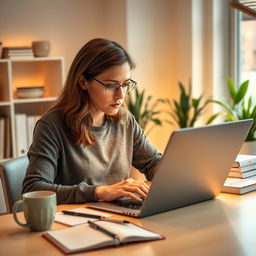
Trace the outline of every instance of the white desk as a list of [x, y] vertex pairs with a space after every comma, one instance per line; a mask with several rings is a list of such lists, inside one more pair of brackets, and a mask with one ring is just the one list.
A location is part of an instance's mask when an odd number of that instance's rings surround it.
[[[165, 236], [165, 240], [132, 244], [116, 248], [111, 248], [75, 255], [91, 255], [95, 256], [100, 255], [122, 256], [123, 255], [136, 256], [140, 255], [145, 256], [162, 256], [166, 255], [174, 256], [178, 255], [187, 256], [207, 256], [211, 255], [244, 256], [256, 255], [256, 192], [242, 196], [224, 194], [220, 195], [217, 199], [155, 215], [141, 219], [130, 218], [126, 218]], [[43, 255], [51, 256], [56, 255], [63, 255], [60, 251], [41, 236], [42, 232], [32, 232], [17, 225], [10, 214], [0, 216], [0, 255], [6, 256]], [[64, 205], [58, 206], [58, 210], [81, 207], [81, 205]], [[67, 228], [63, 225], [55, 223], [51, 229], [60, 229]]]

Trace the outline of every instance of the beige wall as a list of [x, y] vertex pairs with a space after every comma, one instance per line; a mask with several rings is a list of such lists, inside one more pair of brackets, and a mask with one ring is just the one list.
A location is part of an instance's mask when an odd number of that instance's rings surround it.
[[[176, 98], [178, 91], [177, 81], [182, 81], [187, 84], [191, 74], [191, 46], [189, 42], [191, 41], [190, 8], [190, 0], [181, 0], [177, 1], [163, 0], [129, 0], [127, 3], [127, 28], [128, 50], [134, 58], [137, 65], [135, 75], [140, 87], [147, 89], [147, 95], [153, 95], [155, 99], [159, 97], [162, 98]], [[157, 127], [148, 135], [151, 140], [160, 150], [164, 150], [170, 134], [174, 128], [165, 122], [163, 127]], [[168, 115], [162, 113], [162, 119], [169, 119]], [[166, 109], [166, 105], [162, 105], [161, 109]]]
[[[0, 0], [0, 40], [6, 45], [30, 45], [32, 40], [49, 40], [51, 43], [51, 56], [65, 56], [66, 68], [67, 71], [76, 53], [82, 46], [85, 42], [95, 37], [111, 37], [111, 39], [116, 40], [123, 44], [126, 44], [125, 17], [125, 1], [99, 0], [9, 0]], [[115, 3], [115, 9], [110, 8]]]
[[[0, 0], [0, 40], [6, 45], [28, 45], [34, 40], [50, 40], [52, 47], [50, 56], [64, 56], [67, 71], [76, 53], [85, 42], [95, 37], [105, 37], [116, 41], [126, 47], [137, 64], [133, 77], [138, 82], [141, 88], [146, 88], [147, 95], [153, 95], [155, 99], [166, 97], [170, 99], [177, 98], [178, 94], [178, 81], [182, 81], [187, 86], [190, 78], [197, 82], [193, 85], [193, 92], [199, 93], [206, 90], [208, 95], [215, 91], [221, 94], [221, 90], [216, 90], [222, 86], [220, 81], [226, 72], [227, 62], [222, 61], [222, 55], [218, 53], [222, 41], [216, 41], [217, 36], [222, 36], [226, 32], [217, 33], [219, 24], [211, 27], [213, 23], [210, 19], [218, 16], [211, 13], [212, 7], [218, 14], [218, 9], [222, 11], [222, 3], [229, 0], [40, 0]], [[173, 127], [165, 123], [164, 127], [158, 127], [152, 131], [149, 137], [159, 150], [163, 151]], [[203, 15], [199, 23], [205, 22], [210, 25], [210, 33], [202, 29], [194, 29], [196, 23], [194, 19], [201, 7]], [[198, 50], [197, 43], [209, 46]], [[226, 67], [221, 72], [219, 62]], [[204, 64], [209, 66], [211, 70], [202, 68]], [[192, 56], [198, 60], [197, 65], [193, 60]], [[209, 51], [209, 47], [214, 47], [213, 51]], [[162, 118], [169, 118], [163, 113]], [[208, 83], [204, 88], [204, 80]], [[207, 58], [208, 51], [212, 54]], [[201, 40], [195, 40], [199, 35]], [[223, 11], [222, 15], [227, 15]], [[213, 56], [218, 56], [217, 60]]]

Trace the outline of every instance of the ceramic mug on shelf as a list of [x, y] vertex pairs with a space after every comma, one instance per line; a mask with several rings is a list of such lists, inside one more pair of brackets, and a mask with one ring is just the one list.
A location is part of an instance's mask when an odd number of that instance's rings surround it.
[[32, 43], [32, 47], [34, 54], [35, 57], [44, 57], [48, 56], [48, 55], [50, 51], [50, 42], [48, 41], [33, 41]]
[[[50, 229], [55, 217], [56, 207], [56, 193], [52, 191], [33, 191], [35, 192], [30, 192], [23, 194], [23, 200], [19, 200], [14, 203], [13, 208], [13, 215], [14, 219], [18, 225], [29, 228], [33, 231], [44, 231]], [[17, 209], [22, 203], [25, 217], [26, 223], [20, 222], [17, 215]]]

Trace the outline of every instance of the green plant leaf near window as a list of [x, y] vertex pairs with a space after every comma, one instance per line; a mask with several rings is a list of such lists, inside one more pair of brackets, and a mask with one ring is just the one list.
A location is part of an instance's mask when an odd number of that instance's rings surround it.
[[169, 106], [169, 111], [166, 112], [171, 116], [171, 120], [166, 120], [169, 124], [178, 126], [180, 128], [193, 127], [206, 108], [210, 101], [209, 100], [203, 101], [203, 95], [202, 95], [197, 98], [193, 98], [192, 95], [192, 87], [190, 82], [190, 84], [187, 92], [184, 85], [180, 82], [179, 83], [180, 95], [179, 100], [165, 100], [165, 101]]
[[155, 126], [160, 126], [162, 125], [162, 121], [159, 116], [160, 112], [161, 112], [158, 108], [159, 103], [164, 101], [163, 99], [159, 99], [153, 100], [153, 97], [150, 95], [146, 97], [145, 93], [145, 89], [144, 89], [140, 92], [138, 88], [136, 87], [133, 91], [128, 94], [128, 109], [134, 116], [139, 125], [144, 129], [146, 134], [148, 135]]
[[253, 118], [254, 122], [249, 132], [245, 141], [256, 141], [256, 106], [253, 100], [252, 96], [246, 98], [247, 93], [249, 84], [249, 80], [247, 80], [240, 85], [237, 90], [232, 80], [228, 77], [228, 88], [230, 96], [230, 101], [210, 100], [214, 103], [220, 105], [224, 110], [216, 113], [210, 117], [212, 121], [219, 116], [224, 116], [226, 121], [234, 121], [248, 119]]

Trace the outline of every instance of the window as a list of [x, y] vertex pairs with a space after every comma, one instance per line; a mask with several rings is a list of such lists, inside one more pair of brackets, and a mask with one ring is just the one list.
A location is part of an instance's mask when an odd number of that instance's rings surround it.
[[240, 44], [238, 44], [239, 51], [238, 52], [240, 56], [238, 56], [238, 61], [239, 71], [238, 78], [239, 84], [246, 80], [250, 80], [249, 86], [249, 90], [248, 94], [256, 96], [256, 19], [250, 17], [245, 14], [240, 13], [238, 16], [239, 21], [238, 22], [238, 26], [239, 26], [238, 30], [241, 33], [238, 33], [239, 37]]

